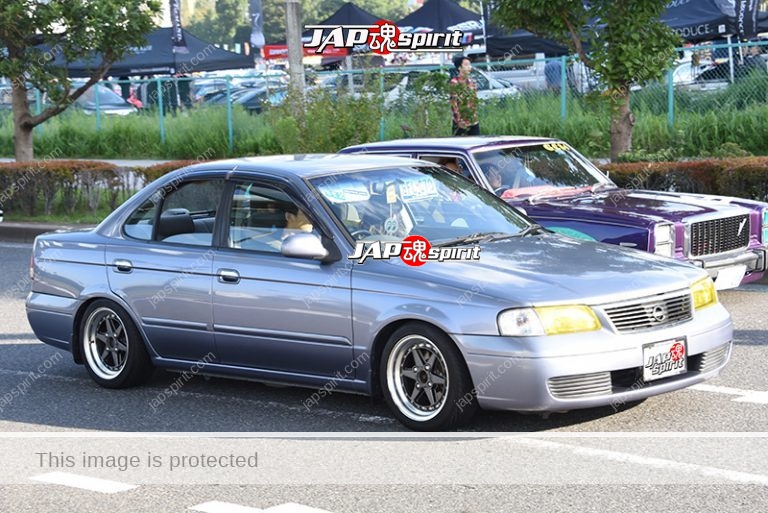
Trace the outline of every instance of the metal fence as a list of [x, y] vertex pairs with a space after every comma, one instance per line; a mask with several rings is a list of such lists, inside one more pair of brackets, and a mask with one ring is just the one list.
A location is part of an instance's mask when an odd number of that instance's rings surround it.
[[[678, 50], [679, 58], [659, 82], [640, 84], [631, 81], [624, 86], [631, 90], [632, 111], [638, 119], [647, 116], [665, 117], [667, 128], [673, 129], [680, 115], [687, 112], [710, 113], [714, 116], [768, 103], [768, 42], [685, 47]], [[238, 109], [259, 116], [264, 110], [279, 104], [286, 96], [287, 84], [279, 75], [254, 74], [249, 76], [205, 77], [158, 77], [102, 82], [82, 99], [79, 110], [93, 115], [93, 130], [105, 130], [106, 119], [123, 115], [152, 117], [156, 119], [161, 143], [165, 143], [167, 118], [206, 108], [227, 113], [227, 145], [232, 152], [238, 133], [235, 119]], [[594, 113], [607, 120], [606, 92], [599, 79], [574, 57], [514, 59], [474, 63], [482, 99], [494, 109], [499, 105], [532, 124], [541, 117], [556, 118], [562, 123], [581, 113]], [[312, 72], [308, 75], [308, 90], [323, 90], [381, 102], [378, 139], [417, 135], [447, 135], [450, 131], [450, 111], [444, 95], [436, 85], [452, 72], [452, 65], [382, 67], [359, 69], [360, 62], [354, 62], [352, 71]], [[29, 99], [34, 111], [40, 112], [46, 104], [45, 94], [30, 89]], [[512, 130], [519, 131], [527, 128], [513, 125], [492, 124], [483, 132]], [[431, 132], [419, 128], [431, 114], [433, 126], [444, 127]], [[134, 106], [115, 105], [113, 92], [129, 100]], [[423, 80], [427, 72], [433, 72], [437, 79]], [[0, 87], [0, 106], [6, 100]], [[41, 134], [47, 129], [44, 123], [37, 130]]]

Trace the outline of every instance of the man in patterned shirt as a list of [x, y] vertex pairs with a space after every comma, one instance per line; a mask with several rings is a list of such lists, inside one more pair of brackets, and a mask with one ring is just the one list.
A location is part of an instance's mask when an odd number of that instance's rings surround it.
[[470, 58], [463, 56], [453, 59], [459, 75], [452, 78], [449, 85], [453, 115], [453, 135], [458, 136], [479, 135], [478, 99], [477, 94], [477, 83], [470, 75], [472, 68]]

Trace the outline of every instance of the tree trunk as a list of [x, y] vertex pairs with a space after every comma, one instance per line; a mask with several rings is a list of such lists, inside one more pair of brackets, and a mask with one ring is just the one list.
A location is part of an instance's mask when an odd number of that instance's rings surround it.
[[26, 94], [26, 90], [22, 87], [16, 86], [12, 88], [12, 102], [14, 129], [14, 144], [15, 158], [17, 162], [23, 162], [32, 161], [34, 157], [33, 142], [33, 126], [27, 122], [31, 116]]
[[611, 95], [611, 99], [616, 102], [611, 107], [611, 117], [610, 128], [611, 132], [610, 157], [611, 161], [616, 162], [621, 154], [630, 151], [632, 147], [632, 133], [635, 122], [635, 118], [630, 109], [630, 91], [623, 87], [621, 90], [617, 90]]

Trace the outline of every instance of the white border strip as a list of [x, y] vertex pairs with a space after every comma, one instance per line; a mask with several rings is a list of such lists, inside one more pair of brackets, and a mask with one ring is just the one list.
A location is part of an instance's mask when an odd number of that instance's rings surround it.
[[364, 440], [409, 439], [413, 440], [503, 438], [583, 438], [610, 439], [633, 438], [661, 439], [676, 438], [712, 438], [763, 439], [768, 438], [768, 432], [617, 432], [613, 431], [597, 432], [472, 432], [425, 433], [421, 432], [368, 432], [364, 433], [354, 432], [99, 432], [95, 431], [43, 432], [0, 432], [0, 439], [77, 438], [137, 438], [231, 438], [254, 439], [341, 439]]
[[116, 493], [126, 491], [136, 488], [138, 486], [119, 482], [85, 476], [60, 472], [53, 472], [32, 477], [30, 479], [50, 484], [54, 484], [104, 493]]

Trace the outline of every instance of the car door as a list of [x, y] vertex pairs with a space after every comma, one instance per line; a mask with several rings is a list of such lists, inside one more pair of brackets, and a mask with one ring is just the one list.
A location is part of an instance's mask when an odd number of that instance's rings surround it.
[[138, 317], [152, 347], [162, 358], [199, 361], [214, 351], [211, 292], [213, 257], [212, 241], [214, 225], [226, 182], [221, 179], [185, 181], [172, 188], [161, 189], [132, 213], [122, 228], [123, 238], [108, 246], [106, 250], [106, 260], [109, 266], [109, 284], [114, 293], [121, 297]]
[[353, 360], [350, 276], [351, 265], [346, 259], [333, 263], [325, 263], [315, 260], [284, 257], [280, 251], [283, 240], [289, 235], [302, 231], [320, 233], [317, 218], [300, 207], [286, 184], [268, 180], [233, 183], [228, 199], [228, 215], [221, 247], [214, 259], [213, 302], [213, 320], [217, 350], [223, 363], [281, 373], [293, 373], [305, 375], [346, 377], [344, 370]]

